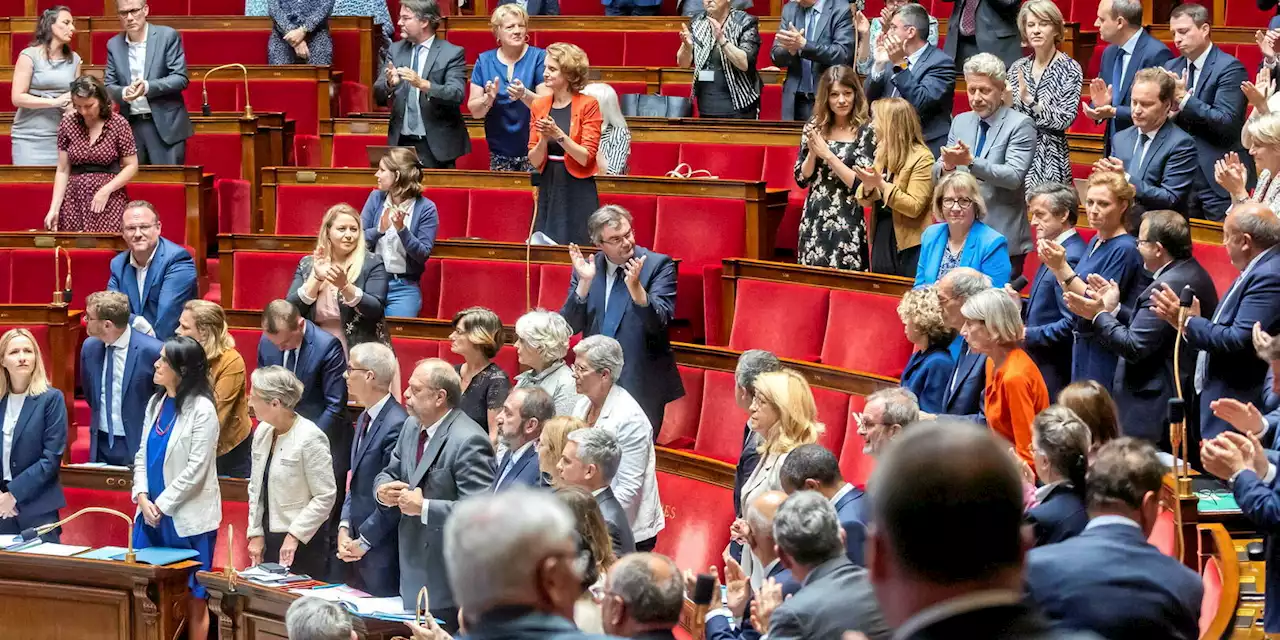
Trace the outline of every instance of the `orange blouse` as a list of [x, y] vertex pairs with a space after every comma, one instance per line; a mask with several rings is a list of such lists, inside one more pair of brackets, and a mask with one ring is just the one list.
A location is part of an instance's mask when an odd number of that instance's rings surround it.
[[985, 414], [989, 427], [1012, 444], [1018, 456], [1029, 464], [1034, 464], [1031, 452], [1032, 424], [1035, 416], [1050, 405], [1048, 390], [1039, 370], [1028, 354], [1022, 349], [1014, 349], [999, 369], [995, 369], [993, 361], [988, 357], [986, 364]]
[[[588, 164], [582, 165], [566, 153], [564, 159], [565, 166], [572, 176], [584, 179], [594, 176], [598, 170], [596, 160], [602, 128], [602, 118], [597, 100], [585, 94], [578, 93], [572, 95], [571, 108], [571, 123], [570, 130], [566, 132], [568, 137], [587, 149], [589, 157]], [[535, 99], [530, 107], [531, 114], [530, 137], [528, 145], [530, 151], [541, 141], [541, 135], [535, 123], [550, 114], [554, 96], [545, 96]], [[542, 172], [546, 162], [546, 158], [536, 169]]]

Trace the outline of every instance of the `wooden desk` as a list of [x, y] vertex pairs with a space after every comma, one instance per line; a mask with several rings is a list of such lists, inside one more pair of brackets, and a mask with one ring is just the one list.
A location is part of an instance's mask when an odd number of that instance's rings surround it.
[[[301, 596], [279, 589], [271, 588], [240, 581], [232, 589], [222, 573], [202, 572], [197, 573], [197, 579], [209, 592], [208, 602], [211, 618], [218, 624], [219, 637], [223, 640], [288, 640], [284, 620], [289, 605]], [[368, 631], [366, 637], [370, 640], [388, 640], [396, 635], [410, 636], [408, 628], [403, 624], [365, 618]]]

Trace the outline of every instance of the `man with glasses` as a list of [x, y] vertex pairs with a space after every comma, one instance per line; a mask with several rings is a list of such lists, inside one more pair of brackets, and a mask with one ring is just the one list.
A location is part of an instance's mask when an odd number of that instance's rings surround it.
[[588, 261], [576, 245], [569, 245], [574, 271], [561, 313], [575, 332], [581, 332], [584, 337], [603, 335], [617, 340], [622, 346], [626, 364], [616, 382], [630, 393], [644, 410], [655, 438], [661, 427], [667, 403], [683, 397], [685, 392], [675, 362], [668, 333], [676, 302], [677, 268], [671, 257], [636, 246], [631, 213], [618, 205], [604, 205], [587, 219], [588, 233], [599, 251]]
[[197, 276], [193, 258], [185, 248], [161, 236], [161, 223], [154, 205], [144, 200], [135, 200], [127, 204], [122, 220], [123, 238], [130, 248], [112, 259], [108, 290], [121, 292], [128, 295], [132, 328], [163, 341], [173, 336], [177, 330], [181, 313], [187, 301], [198, 298]]
[[892, 387], [879, 390], [868, 396], [862, 413], [857, 415], [858, 428], [857, 434], [864, 439], [863, 454], [878, 458], [891, 441], [899, 435], [906, 426], [920, 420], [920, 412], [917, 396], [910, 390], [903, 387]]
[[185, 165], [185, 142], [194, 132], [183, 98], [183, 92], [188, 85], [187, 65], [180, 35], [172, 27], [148, 24], [149, 8], [144, 0], [116, 0], [117, 11], [123, 32], [112, 37], [107, 44], [107, 61], [104, 81], [113, 99], [119, 106], [121, 114], [129, 120], [135, 141], [139, 164]]
[[91, 413], [89, 461], [119, 466], [131, 466], [140, 447], [147, 403], [155, 393], [154, 364], [159, 357], [163, 343], [149, 336], [132, 330], [129, 325], [129, 305], [127, 297], [119, 292], [101, 291], [89, 295], [86, 300], [85, 317], [87, 338], [80, 352], [80, 381]]

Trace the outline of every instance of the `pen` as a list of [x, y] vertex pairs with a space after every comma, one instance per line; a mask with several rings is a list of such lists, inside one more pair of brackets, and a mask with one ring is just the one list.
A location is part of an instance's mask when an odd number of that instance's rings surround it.
[[328, 584], [324, 584], [316, 586], [311, 588], [311, 590], [319, 590], [343, 586], [345, 585], [339, 584], [330, 583]]

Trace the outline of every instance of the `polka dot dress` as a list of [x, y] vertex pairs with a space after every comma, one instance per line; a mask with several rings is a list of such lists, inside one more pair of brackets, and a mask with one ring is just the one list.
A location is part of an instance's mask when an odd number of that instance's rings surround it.
[[[106, 233], [119, 233], [123, 211], [129, 199], [123, 186], [111, 194], [103, 211], [98, 213], [91, 212], [92, 201], [96, 191], [116, 177], [114, 173], [83, 173], [70, 175], [59, 213], [58, 230], [63, 231]], [[130, 125], [122, 115], [113, 112], [97, 139], [91, 143], [88, 129], [79, 116], [74, 114], [66, 116], [60, 121], [57, 137], [58, 150], [67, 152], [71, 167], [82, 165], [111, 165], [137, 153]]]

